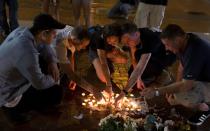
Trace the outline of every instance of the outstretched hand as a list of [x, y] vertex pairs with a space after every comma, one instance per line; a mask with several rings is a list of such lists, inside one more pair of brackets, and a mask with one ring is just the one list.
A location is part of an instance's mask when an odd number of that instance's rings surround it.
[[165, 96], [167, 100], [170, 105], [176, 105], [180, 104], [175, 94], [166, 94]]
[[74, 91], [76, 88], [76, 83], [75, 82], [71, 80], [72, 81], [70, 81], [68, 86], [70, 90]]
[[107, 86], [104, 91], [107, 93], [108, 93], [109, 97], [111, 97], [113, 93], [112, 88], [112, 86]]
[[155, 95], [155, 89], [153, 88], [146, 88], [142, 90], [141, 95], [145, 97], [146, 99], [150, 99], [154, 97]]
[[97, 101], [103, 100], [101, 99], [104, 98], [103, 94], [98, 90], [97, 89], [93, 89], [93, 92], [92, 92]]
[[116, 108], [120, 100], [124, 97], [125, 97], [125, 96], [124, 92], [121, 92], [119, 96], [115, 99], [115, 106]]

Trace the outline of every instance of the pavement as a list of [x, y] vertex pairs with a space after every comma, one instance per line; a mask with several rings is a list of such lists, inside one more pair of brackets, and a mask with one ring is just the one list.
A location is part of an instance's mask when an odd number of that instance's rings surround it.
[[[65, 93], [63, 100], [60, 106], [54, 109], [48, 109], [40, 112], [34, 111], [29, 112], [29, 114], [32, 118], [32, 120], [26, 123], [19, 125], [13, 125], [7, 118], [0, 109], [0, 131], [22, 131], [26, 130], [35, 131], [56, 131], [60, 130], [85, 131], [93, 131], [98, 130], [98, 123], [100, 119], [108, 115], [110, 112], [93, 112], [88, 110], [81, 106], [81, 93], [86, 91], [79, 88], [75, 91], [71, 91], [66, 87], [64, 87]], [[175, 23], [181, 25], [186, 31], [191, 32], [198, 32], [202, 37], [205, 32], [205, 36], [208, 40], [210, 29], [210, 7], [209, 9], [210, 1], [208, 0], [170, 0], [166, 10], [166, 14], [161, 28], [165, 26], [169, 23]], [[99, 81], [96, 75], [93, 67], [88, 60], [87, 55], [87, 51], [83, 51], [78, 53], [76, 66], [77, 74], [83, 77], [94, 85], [100, 88], [104, 88], [104, 84]], [[35, 15], [41, 12], [41, 5], [40, 0], [19, 0], [19, 21], [21, 26], [30, 26]], [[107, 18], [106, 15], [109, 9], [114, 4], [116, 0], [93, 0], [91, 11], [92, 24], [106, 24], [112, 22], [113, 20]], [[73, 25], [73, 20], [70, 0], [61, 0], [60, 15], [62, 22], [67, 23]], [[123, 74], [124, 70], [126, 71], [126, 68], [121, 65], [116, 65], [118, 69], [115, 73], [115, 77], [117, 78], [118, 83], [124, 85], [126, 80], [127, 74]], [[210, 131], [210, 120], [207, 120], [202, 126], [198, 127], [192, 127], [192, 131]], [[166, 77], [164, 73], [161, 78], [152, 86], [159, 86], [164, 83]], [[169, 69], [172, 73], [175, 77], [177, 66], [176, 64]], [[79, 120], [73, 117], [82, 114], [83, 114], [83, 119]], [[161, 106], [165, 106], [163, 105], [161, 100], [157, 100], [150, 103], [161, 103]], [[182, 111], [186, 116], [191, 115], [189, 111]], [[131, 14], [128, 18], [132, 20], [135, 14]], [[123, 77], [122, 79], [118, 80], [119, 76]]]

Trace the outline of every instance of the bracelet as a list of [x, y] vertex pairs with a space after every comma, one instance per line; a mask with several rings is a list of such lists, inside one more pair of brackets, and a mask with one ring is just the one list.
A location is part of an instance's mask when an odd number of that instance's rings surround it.
[[124, 88], [122, 91], [125, 95], [128, 95], [128, 90], [127, 92]]

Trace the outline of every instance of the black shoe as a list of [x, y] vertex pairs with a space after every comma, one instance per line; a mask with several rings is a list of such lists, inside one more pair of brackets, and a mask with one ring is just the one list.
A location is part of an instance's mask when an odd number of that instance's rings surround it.
[[22, 124], [23, 124], [31, 120], [31, 117], [28, 115], [24, 113], [20, 113], [17, 111], [11, 108], [3, 108], [4, 113], [7, 118], [11, 123], [15, 125]]
[[199, 112], [195, 113], [195, 115], [194, 115], [190, 118], [189, 118], [187, 122], [192, 125], [194, 125], [199, 126], [203, 124], [206, 119], [210, 116], [210, 109], [209, 111]]

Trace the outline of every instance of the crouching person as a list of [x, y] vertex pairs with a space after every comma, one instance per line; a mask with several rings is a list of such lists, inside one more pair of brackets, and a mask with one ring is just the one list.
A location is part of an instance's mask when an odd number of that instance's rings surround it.
[[149, 88], [143, 90], [142, 94], [147, 98], [151, 98], [160, 95], [166, 95], [168, 102], [172, 105], [177, 105], [179, 104], [192, 109], [197, 109], [197, 111], [190, 119], [189, 117], [188, 123], [195, 125], [201, 125], [210, 115], [210, 106], [209, 108], [210, 100], [210, 93], [209, 95], [210, 89], [210, 64], [209, 60], [210, 54], [210, 46], [209, 42], [202, 39], [192, 33], [185, 33], [183, 29], [177, 25], [171, 24], [164, 29], [161, 34], [161, 39], [166, 49], [171, 51], [179, 56], [181, 62], [180, 63], [178, 73], [177, 82], [167, 86], [156, 89]]
[[52, 106], [59, 104], [62, 98], [62, 90], [59, 85], [56, 84], [58, 79], [54, 79], [51, 75], [47, 75], [43, 74], [40, 68], [39, 59], [39, 54], [37, 49], [38, 43], [43, 43], [50, 44], [55, 36], [55, 29], [61, 29], [66, 26], [53, 19], [50, 15], [45, 14], [41, 14], [36, 16], [33, 22], [33, 26], [30, 28], [24, 27], [20, 27], [15, 30], [11, 33], [9, 35], [2, 44], [0, 48], [0, 107], [3, 107], [4, 110], [10, 120], [14, 120], [14, 122], [23, 122], [28, 120], [26, 116], [25, 111], [36, 109], [40, 109]]
[[[57, 73], [53, 71], [58, 70], [57, 65], [58, 62], [59, 66], [59, 71], [67, 75], [68, 79], [70, 79], [69, 88], [74, 89], [77, 83], [77, 85], [78, 85], [85, 90], [91, 93], [95, 96], [96, 99], [100, 100], [102, 97], [100, 90], [89, 83], [84, 79], [76, 74], [74, 71], [74, 52], [76, 51], [80, 51], [81, 49], [85, 49], [89, 44], [90, 39], [88, 34], [87, 29], [80, 27], [82, 26], [75, 27], [69, 26], [67, 25], [64, 29], [58, 30], [57, 29], [56, 37], [53, 42], [52, 46], [54, 50], [55, 56], [56, 56], [58, 61], [51, 64], [52, 65], [50, 69], [51, 71], [49, 72], [53, 72], [55, 73], [52, 73], [55, 78], [58, 78]], [[54, 56], [53, 52], [50, 52], [50, 50], [46, 50], [44, 56], [48, 56], [52, 57]], [[71, 51], [71, 55], [70, 60], [68, 56], [68, 51]], [[49, 58], [52, 59], [54, 58]]]

